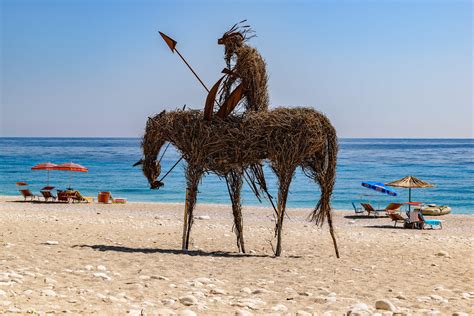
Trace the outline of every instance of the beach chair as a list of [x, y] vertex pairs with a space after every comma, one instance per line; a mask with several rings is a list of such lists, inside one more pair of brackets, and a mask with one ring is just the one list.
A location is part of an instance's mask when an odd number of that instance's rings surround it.
[[396, 225], [399, 221], [405, 223], [406, 220], [408, 220], [401, 215], [401, 214], [394, 212], [387, 212], [387, 213], [389, 217], [394, 223], [394, 227], [396, 227]]
[[378, 216], [378, 212], [382, 211], [381, 210], [377, 210], [373, 208], [373, 206], [369, 203], [361, 203], [361, 204], [365, 211], [367, 211], [368, 215], [370, 216], [372, 212], [374, 215], [374, 217], [376, 217]]
[[386, 212], [389, 213], [398, 212], [403, 205], [404, 204], [398, 203], [390, 203], [385, 209]]
[[411, 228], [422, 229], [423, 227], [423, 222], [420, 217], [420, 213], [421, 214], [418, 210], [411, 210], [411, 211], [406, 213], [408, 217], [404, 224], [404, 228]]
[[420, 218], [422, 222], [421, 227], [423, 229], [425, 229], [426, 225], [430, 225], [432, 230], [433, 228], [434, 230], [434, 226], [439, 226], [441, 230], [442, 228], [442, 221], [440, 220], [429, 220], [425, 219], [422, 213], [420, 211], [419, 214], [419, 218]]
[[68, 191], [68, 195], [69, 194], [71, 199], [73, 203], [76, 202], [81, 203], [79, 202], [84, 202], [89, 203], [90, 201], [90, 199], [84, 197], [79, 191], [75, 190], [73, 191]]
[[354, 202], [352, 202], [352, 205], [354, 209], [356, 215], [358, 214], [362, 214], [364, 212], [363, 208], [359, 207], [356, 206]]
[[69, 196], [67, 192], [66, 191], [62, 191], [58, 190], [57, 197], [57, 201], [62, 202], [69, 202]]
[[51, 191], [47, 190], [42, 190], [40, 191], [43, 196], [43, 199], [44, 197], [45, 201], [52, 200], [52, 201], [56, 200], [57, 197], [53, 195]]
[[29, 189], [21, 189], [19, 190], [22, 195], [22, 197], [23, 195], [25, 202], [27, 198], [30, 198], [31, 200], [32, 201], [38, 197], [38, 196], [33, 194]]

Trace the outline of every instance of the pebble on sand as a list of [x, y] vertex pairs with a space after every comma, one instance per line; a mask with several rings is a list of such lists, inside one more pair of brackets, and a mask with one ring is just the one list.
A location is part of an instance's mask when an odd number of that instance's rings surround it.
[[56, 292], [50, 289], [44, 289], [46, 290], [42, 290], [41, 293], [42, 296], [46, 296], [53, 297], [57, 295]]
[[288, 310], [288, 309], [285, 305], [281, 304], [277, 304], [272, 307], [272, 311], [277, 312], [287, 312]]
[[381, 310], [385, 310], [393, 312], [397, 311], [397, 309], [393, 303], [386, 299], [381, 299], [383, 300], [377, 300], [375, 303], [375, 308]]
[[194, 217], [199, 220], [209, 220], [210, 218], [210, 216], [206, 215], [203, 215], [199, 216]]
[[189, 306], [197, 304], [198, 302], [197, 298], [192, 295], [186, 295], [179, 298], [180, 303], [184, 305]]
[[109, 280], [113, 279], [106, 274], [107, 273], [100, 272], [96, 272], [98, 273], [93, 273], [93, 276], [96, 277], [101, 278], [105, 280]]

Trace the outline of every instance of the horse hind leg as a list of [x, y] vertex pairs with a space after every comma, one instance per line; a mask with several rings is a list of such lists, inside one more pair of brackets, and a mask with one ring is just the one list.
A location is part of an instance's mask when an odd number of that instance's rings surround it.
[[235, 171], [231, 171], [226, 177], [228, 188], [229, 193], [231, 201], [234, 220], [234, 224], [237, 241], [237, 246], [240, 252], [245, 253], [245, 246], [243, 234], [243, 222], [241, 206], [240, 200], [240, 196], [242, 185], [242, 173]]
[[340, 257], [333, 225], [332, 213], [330, 203], [331, 196], [334, 188], [336, 173], [336, 163], [338, 146], [337, 145], [337, 139], [333, 137], [328, 139], [324, 151], [316, 155], [310, 162], [308, 168], [310, 172], [309, 177], [314, 179], [316, 183], [320, 186], [321, 192], [321, 196], [315, 208], [310, 217], [317, 224], [322, 224], [326, 218], [327, 219], [330, 233], [335, 249], [336, 257]]

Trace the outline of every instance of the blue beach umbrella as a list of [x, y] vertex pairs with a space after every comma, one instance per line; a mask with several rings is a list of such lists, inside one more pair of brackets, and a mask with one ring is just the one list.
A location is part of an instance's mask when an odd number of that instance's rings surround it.
[[367, 182], [362, 182], [361, 185], [365, 187], [376, 191], [381, 193], [390, 195], [391, 196], [397, 196], [397, 192], [385, 186], [383, 183], [370, 181], [365, 181]]

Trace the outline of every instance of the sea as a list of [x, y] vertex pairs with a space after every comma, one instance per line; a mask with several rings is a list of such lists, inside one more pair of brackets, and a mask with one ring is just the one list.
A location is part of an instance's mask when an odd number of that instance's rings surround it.
[[[340, 145], [338, 157], [337, 178], [332, 200], [332, 208], [353, 211], [352, 203], [371, 202], [375, 207], [382, 208], [391, 202], [408, 202], [408, 189], [400, 188], [393, 188], [397, 193], [396, 197], [383, 194], [361, 186], [362, 181], [376, 181], [384, 183], [396, 180], [409, 174], [436, 185], [432, 189], [412, 189], [412, 200], [450, 206], [453, 213], [474, 214], [474, 139], [369, 139], [343, 138], [338, 140]], [[88, 173], [61, 171], [50, 171], [49, 184], [59, 190], [71, 186], [87, 196], [96, 196], [101, 191], [110, 191], [114, 197], [125, 198], [130, 201], [169, 202], [184, 202], [185, 194], [184, 162], [180, 162], [169, 174], [164, 181], [165, 185], [158, 190], [150, 190], [149, 185], [140, 168], [131, 166], [142, 157], [139, 138], [4, 138], [0, 139], [0, 195], [20, 195], [15, 182], [22, 181], [27, 182], [31, 191], [38, 194], [41, 188], [48, 184], [48, 176], [47, 171], [34, 171], [30, 168], [38, 163], [47, 162], [59, 163], [70, 162], [78, 163], [88, 168]], [[291, 184], [287, 207], [314, 208], [320, 193], [318, 186], [298, 169]], [[231, 204], [225, 181], [213, 174], [208, 174], [203, 178], [199, 188], [198, 203]], [[242, 196], [242, 205], [272, 206], [268, 200], [259, 201], [244, 181]], [[181, 156], [171, 145], [162, 160], [162, 173], [168, 171]], [[264, 169], [271, 195], [277, 196], [276, 179], [267, 162]]]

